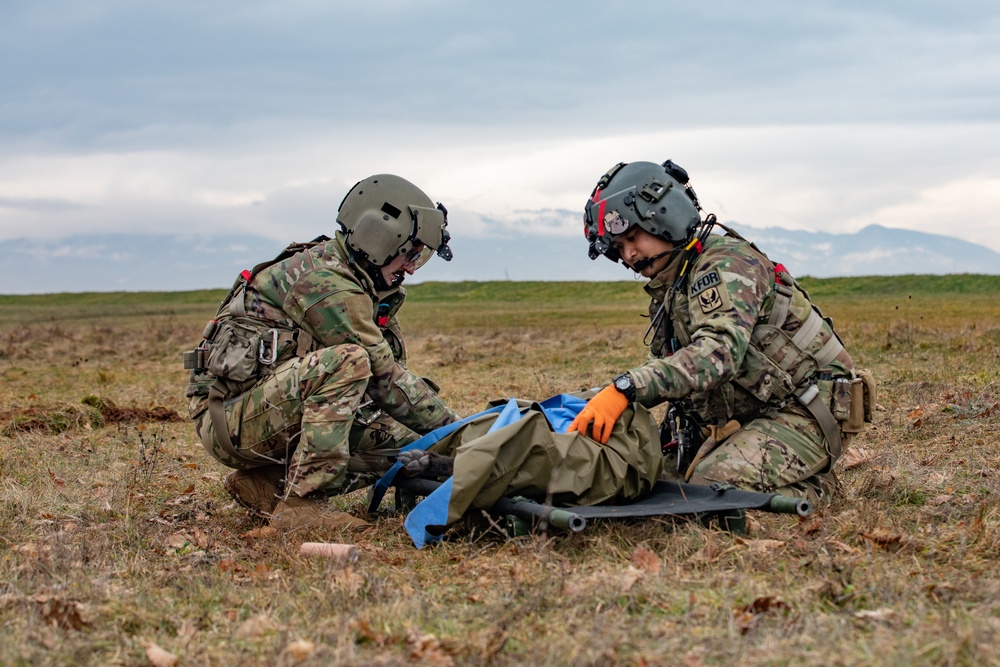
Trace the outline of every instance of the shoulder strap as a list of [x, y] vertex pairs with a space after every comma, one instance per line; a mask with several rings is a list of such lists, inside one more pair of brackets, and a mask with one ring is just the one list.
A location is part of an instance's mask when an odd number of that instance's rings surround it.
[[309, 249], [330, 240], [329, 236], [321, 235], [308, 242], [294, 242], [290, 244], [280, 253], [272, 259], [259, 263], [249, 270], [242, 270], [229, 293], [220, 306], [220, 312], [228, 306], [228, 314], [233, 317], [246, 317], [247, 313], [243, 296], [246, 287], [257, 274], [271, 266], [285, 260], [299, 252]]

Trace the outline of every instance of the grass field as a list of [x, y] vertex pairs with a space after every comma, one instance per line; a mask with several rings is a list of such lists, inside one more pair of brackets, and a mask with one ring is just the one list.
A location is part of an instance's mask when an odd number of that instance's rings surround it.
[[[858, 364], [874, 369], [880, 385], [877, 419], [842, 461], [840, 498], [808, 519], [755, 513], [745, 537], [669, 520], [594, 524], [581, 534], [535, 535], [508, 540], [483, 519], [460, 525], [441, 546], [415, 551], [391, 507], [362, 532], [283, 536], [262, 530], [226, 496], [219, 481], [228, 472], [203, 451], [186, 419], [181, 351], [193, 347], [222, 294], [218, 292], [0, 297], [0, 665], [107, 665], [160, 664], [203, 665], [457, 664], [618, 665], [1000, 665], [1000, 277], [968, 276], [807, 280], [804, 284], [833, 319]], [[413, 370], [437, 380], [446, 399], [465, 415], [499, 397], [539, 398], [601, 383], [644, 360], [645, 303], [639, 283], [440, 283], [414, 286], [401, 314]], [[361, 556], [354, 566], [298, 557], [298, 545], [305, 539], [356, 543]], [[360, 492], [339, 501], [344, 509], [363, 514], [364, 496]]]

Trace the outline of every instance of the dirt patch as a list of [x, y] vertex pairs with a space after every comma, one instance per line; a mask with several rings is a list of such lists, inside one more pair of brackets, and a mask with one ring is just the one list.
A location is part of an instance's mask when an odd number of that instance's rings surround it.
[[85, 396], [79, 405], [70, 405], [49, 407], [41, 406], [34, 406], [7, 411], [0, 413], [0, 433], [7, 436], [17, 433], [33, 432], [58, 434], [72, 429], [85, 428], [94, 428], [110, 424], [124, 423], [177, 422], [185, 420], [177, 411], [161, 406], [154, 406], [146, 408], [131, 406], [120, 406], [110, 400], [94, 396]]

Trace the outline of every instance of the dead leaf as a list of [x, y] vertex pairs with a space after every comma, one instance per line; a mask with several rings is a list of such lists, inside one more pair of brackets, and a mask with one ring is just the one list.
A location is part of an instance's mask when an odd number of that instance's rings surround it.
[[643, 571], [630, 564], [627, 569], [621, 574], [620, 583], [620, 592], [624, 593], [630, 590], [637, 581], [641, 580], [644, 576]]
[[939, 584], [931, 584], [925, 588], [926, 594], [932, 599], [938, 602], [942, 602], [947, 603], [954, 597], [958, 590], [955, 586], [945, 583]]
[[875, 610], [859, 610], [854, 613], [855, 618], [868, 621], [890, 624], [895, 618], [895, 614], [894, 610], [887, 608], [882, 608]]
[[186, 463], [184, 464], [180, 467], [195, 470], [199, 467], [197, 463], [192, 462], [190, 463]]
[[195, 545], [202, 549], [207, 550], [210, 545], [210, 539], [206, 533], [201, 529], [196, 526], [193, 530], [192, 541]]
[[12, 547], [12, 551], [21, 553], [33, 559], [36, 559], [43, 555], [48, 555], [51, 551], [51, 546], [46, 544], [40, 545], [33, 542], [23, 544]]
[[48, 471], [51, 480], [55, 486], [60, 487], [65, 487], [66, 483], [63, 479], [55, 475], [52, 471]]
[[252, 529], [240, 535], [241, 538], [248, 539], [254, 539], [273, 536], [273, 535], [277, 534], [277, 530], [274, 526], [267, 525]]
[[296, 662], [304, 660], [312, 655], [315, 651], [315, 644], [309, 640], [297, 639], [287, 643], [283, 650], [283, 653], [291, 656]]
[[178, 663], [177, 657], [173, 654], [167, 651], [151, 641], [145, 640], [143, 643], [147, 657], [153, 667], [176, 667]]
[[166, 538], [165, 543], [167, 547], [175, 550], [179, 550], [192, 543], [191, 537], [185, 532], [181, 531], [172, 534]]
[[191, 484], [181, 493], [184, 494], [192, 494], [195, 489], [195, 485]]
[[882, 549], [891, 553], [897, 552], [903, 545], [902, 536], [879, 529], [876, 529], [870, 532], [861, 532], [859, 535], [871, 545]]
[[786, 603], [779, 599], [771, 596], [757, 598], [747, 605], [734, 609], [732, 613], [734, 624], [739, 629], [742, 635], [746, 635], [755, 629], [762, 615], [773, 612], [789, 613], [790, 609]]
[[384, 645], [388, 638], [386, 635], [377, 631], [364, 619], [359, 619], [355, 625], [355, 630], [361, 639], [372, 644], [379, 646]]
[[834, 539], [828, 540], [829, 544], [838, 550], [850, 554], [861, 554], [860, 550], [845, 543]]
[[689, 562], [709, 563], [713, 563], [719, 558], [723, 551], [722, 547], [710, 539], [706, 539], [706, 544], [689, 558]]
[[631, 561], [634, 566], [646, 574], [654, 575], [659, 574], [661, 567], [661, 562], [658, 556], [644, 545], [639, 545], [634, 550], [631, 557]]
[[71, 600], [66, 600], [54, 596], [44, 595], [35, 596], [35, 601], [39, 606], [39, 612], [46, 622], [62, 629], [71, 629], [79, 631], [89, 628], [91, 624], [85, 620], [82, 613], [87, 608], [84, 604]]
[[821, 517], [817, 516], [810, 517], [812, 518], [802, 520], [799, 525], [801, 532], [808, 536], [813, 536], [821, 530], [823, 524]]
[[747, 605], [739, 608], [740, 611], [755, 614], [761, 614], [773, 611], [781, 611], [786, 612], [790, 609], [787, 604], [778, 598], [771, 596], [765, 596], [757, 598]]
[[261, 637], [278, 629], [274, 622], [267, 616], [263, 614], [259, 614], [250, 618], [243, 622], [235, 634], [237, 638], [248, 639]]
[[221, 572], [241, 572], [243, 569], [236, 561], [230, 558], [223, 558], [218, 563], [218, 567]]
[[179, 637], [186, 638], [192, 638], [197, 632], [197, 627], [194, 621], [188, 618], [182, 619], [182, 621], [177, 633]]
[[785, 546], [787, 542], [783, 540], [765, 539], [759, 539], [749, 540], [741, 538], [737, 538], [736, 543], [747, 546], [751, 552], [758, 553], [768, 553], [779, 549]]
[[410, 660], [419, 661], [431, 665], [439, 665], [443, 667], [450, 667], [454, 666], [454, 660], [443, 649], [439, 640], [433, 634], [420, 634], [414, 629], [409, 629], [407, 636], [407, 642], [410, 647]]
[[934, 497], [927, 501], [927, 505], [942, 505], [947, 503], [953, 498], [952, 494], [941, 494]]
[[907, 419], [912, 420], [910, 421], [919, 420], [923, 416], [924, 410], [922, 406], [918, 406], [907, 415]]
[[875, 457], [869, 450], [859, 447], [852, 447], [845, 452], [839, 460], [841, 469], [849, 469], [858, 466], [871, 460]]

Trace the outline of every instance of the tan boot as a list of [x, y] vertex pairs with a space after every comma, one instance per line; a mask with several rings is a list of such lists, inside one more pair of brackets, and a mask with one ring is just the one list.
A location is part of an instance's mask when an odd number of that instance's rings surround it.
[[279, 501], [271, 516], [270, 525], [276, 529], [289, 531], [293, 530], [321, 528], [328, 529], [357, 529], [369, 526], [367, 522], [348, 513], [336, 509], [331, 506], [326, 498], [304, 498], [293, 495], [289, 495], [286, 499]]
[[246, 470], [237, 470], [229, 474], [223, 481], [224, 487], [237, 503], [249, 510], [253, 515], [263, 518], [269, 518], [278, 503], [278, 496], [282, 489], [282, 482], [285, 475], [285, 465], [273, 465]]

